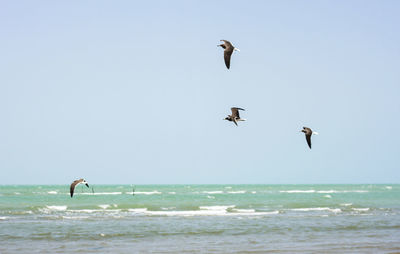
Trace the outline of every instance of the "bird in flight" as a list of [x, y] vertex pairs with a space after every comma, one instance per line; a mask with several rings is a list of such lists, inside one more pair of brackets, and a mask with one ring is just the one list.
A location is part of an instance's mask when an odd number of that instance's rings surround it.
[[318, 135], [318, 133], [314, 131], [313, 132], [310, 128], [306, 127], [303, 127], [303, 131], [302, 129], [301, 132], [305, 133], [306, 140], [309, 147], [311, 150], [311, 137], [314, 133], [314, 135]]
[[224, 56], [225, 64], [228, 69], [230, 68], [230, 64], [231, 56], [235, 50], [240, 52], [240, 50], [234, 47], [229, 41], [225, 40], [220, 40], [224, 42], [223, 44], [217, 45], [224, 49]]
[[232, 111], [232, 115], [229, 115], [225, 118], [223, 120], [233, 121], [234, 122], [236, 126], [238, 126], [237, 122], [240, 121], [244, 121], [247, 119], [241, 119], [239, 114], [239, 110], [243, 110], [244, 112], [244, 109], [236, 107], [232, 107], [231, 110]]
[[81, 179], [77, 180], [73, 181], [73, 182], [70, 186], [70, 193], [72, 199], [74, 192], [76, 186], [80, 184], [84, 184], [89, 188], [88, 182], [87, 181], [83, 179]]

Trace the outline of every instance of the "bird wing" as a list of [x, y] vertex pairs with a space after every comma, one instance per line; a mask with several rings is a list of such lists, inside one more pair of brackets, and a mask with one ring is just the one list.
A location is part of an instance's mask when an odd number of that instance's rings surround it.
[[71, 199], [73, 197], [75, 186], [80, 183], [80, 180], [75, 180], [70, 186], [70, 191]]
[[227, 49], [228, 48], [233, 48], [233, 46], [230, 41], [224, 40], [220, 40], [223, 41]]
[[308, 134], [304, 135], [306, 136], [306, 139], [309, 147], [311, 150], [311, 134], [306, 133]]
[[238, 126], [236, 118], [233, 118], [233, 122], [234, 122], [236, 126]]
[[233, 48], [226, 48], [224, 51], [224, 58], [226, 66], [229, 69], [230, 68], [230, 64], [231, 56], [233, 52]]
[[234, 118], [238, 117], [236, 118], [240, 118], [239, 111], [239, 110], [243, 110], [245, 109], [234, 107], [231, 108], [232, 113], [232, 117]]

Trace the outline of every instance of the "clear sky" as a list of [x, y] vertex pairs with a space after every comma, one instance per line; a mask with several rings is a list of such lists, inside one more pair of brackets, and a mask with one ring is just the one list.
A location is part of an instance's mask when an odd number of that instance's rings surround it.
[[[82, 177], [92, 183], [167, 184], [222, 183], [400, 183], [400, 1], [169, 1], [1, 1], [0, 9], [0, 184], [65, 184]], [[230, 71], [224, 65], [220, 39], [229, 40], [242, 51], [233, 53]], [[238, 126], [223, 120], [233, 106], [245, 108], [241, 116], [247, 119]], [[313, 140], [313, 150], [308, 148], [303, 134], [299, 132], [305, 125], [320, 133]]]

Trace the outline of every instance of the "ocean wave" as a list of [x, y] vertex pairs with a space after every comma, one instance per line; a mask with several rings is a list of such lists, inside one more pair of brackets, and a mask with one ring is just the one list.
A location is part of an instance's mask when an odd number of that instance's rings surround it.
[[153, 191], [147, 192], [136, 192], [135, 190], [134, 194], [139, 194], [148, 195], [161, 194], [163, 193], [156, 190]]
[[246, 213], [254, 213], [255, 211], [255, 209], [238, 209], [234, 208], [236, 209], [232, 209], [233, 212]]
[[343, 206], [351, 206], [353, 204], [351, 203], [343, 203], [339, 205]]
[[215, 197], [213, 196], [207, 195], [207, 198], [211, 199], [215, 199]]
[[313, 208], [296, 208], [290, 209], [288, 210], [295, 211], [307, 212], [312, 211], [328, 211], [336, 213], [342, 212], [343, 211], [339, 208], [320, 207], [315, 207]]
[[70, 214], [79, 213], [111, 213], [117, 213], [123, 211], [120, 209], [108, 209], [110, 210], [102, 209], [70, 209], [72, 210], [68, 210], [69, 215]]
[[243, 194], [247, 192], [244, 190], [240, 190], [242, 191], [230, 191], [227, 193], [234, 194]]
[[221, 194], [224, 192], [222, 191], [204, 191], [201, 193], [210, 194]]
[[177, 193], [175, 192], [168, 192], [168, 194], [172, 194], [173, 195]]
[[229, 205], [227, 206], [200, 206], [199, 209], [202, 210], [226, 210], [230, 208], [234, 208], [236, 206], [234, 205]]
[[278, 192], [285, 193], [313, 193], [316, 191], [314, 190], [282, 190], [284, 191], [280, 191]]
[[143, 213], [147, 211], [147, 208], [131, 208], [133, 209], [128, 209], [129, 212], [139, 213]]
[[169, 210], [176, 209], [176, 207], [161, 207], [162, 210]]
[[63, 211], [67, 210], [67, 206], [63, 205], [65, 206], [57, 206], [53, 205], [55, 206], [46, 206], [47, 209], [53, 211]]
[[328, 194], [329, 195], [324, 195], [325, 198], [332, 198], [332, 196]]
[[370, 191], [364, 190], [321, 190], [317, 191], [312, 189], [310, 190], [283, 190], [278, 192], [285, 193], [318, 193], [323, 194], [340, 193], [366, 193]]
[[268, 211], [258, 212], [253, 209], [234, 209], [235, 205], [231, 205], [227, 206], [200, 206], [198, 210], [170, 210], [154, 211], [150, 211], [146, 208], [139, 208], [129, 209], [127, 210], [135, 215], [154, 216], [180, 216], [184, 217], [197, 216], [253, 216], [272, 215], [279, 214], [279, 211]]
[[158, 216], [180, 216], [184, 217], [197, 216], [253, 216], [268, 215], [272, 215], [279, 214], [279, 211], [257, 212], [253, 209], [232, 209], [234, 205], [230, 206], [203, 206], [199, 207], [199, 210], [171, 211], [150, 211], [146, 209], [134, 209], [136, 213], [142, 213], [143, 215]]
[[56, 191], [49, 191], [46, 193], [51, 194], [58, 194], [58, 192]]
[[0, 216], [0, 220], [5, 220], [9, 218], [10, 217], [3, 216], [1, 218]]
[[97, 206], [103, 209], [106, 209], [110, 207], [110, 205], [106, 204], [102, 205], [99, 205]]
[[322, 191], [317, 191], [317, 193], [366, 193], [369, 191], [365, 190], [320, 190]]
[[352, 210], [357, 211], [368, 211], [371, 209], [369, 208], [352, 208]]
[[386, 189], [391, 190], [392, 188], [392, 186], [385, 186]]

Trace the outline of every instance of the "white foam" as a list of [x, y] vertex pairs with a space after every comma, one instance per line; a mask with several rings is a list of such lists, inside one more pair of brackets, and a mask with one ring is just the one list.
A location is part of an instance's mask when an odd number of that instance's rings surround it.
[[109, 213], [116, 213], [121, 212], [121, 209], [112, 209], [108, 210], [102, 209], [81, 209], [79, 210], [68, 210], [68, 212], [75, 213], [97, 213], [95, 212], [102, 213], [106, 212]]
[[371, 209], [369, 208], [351, 208], [355, 211], [368, 211]]
[[255, 191], [250, 192], [253, 194], [254, 194], [258, 193]]
[[49, 191], [46, 193], [51, 194], [58, 194], [58, 192], [56, 191]]
[[317, 193], [365, 193], [369, 191], [364, 190], [320, 190], [322, 191], [317, 191]]
[[46, 205], [47, 209], [55, 211], [63, 211], [67, 210], [67, 206], [47, 206]]
[[8, 217], [0, 217], [0, 220], [4, 220], [8, 219]]
[[328, 211], [336, 213], [341, 212], [341, 209], [337, 208], [333, 209], [328, 207], [316, 207], [314, 208], [298, 208], [290, 209], [288, 210], [297, 211], [302, 211], [306, 212], [311, 211]]
[[329, 195], [324, 195], [325, 198], [332, 198], [331, 195], [327, 194]]
[[135, 208], [133, 209], [128, 209], [129, 212], [139, 213], [143, 213], [147, 211], [147, 208]]
[[146, 215], [159, 216], [181, 216], [185, 217], [194, 216], [255, 216], [272, 215], [279, 214], [279, 211], [261, 212], [256, 212], [252, 209], [236, 209], [239, 211], [229, 212], [228, 213], [227, 208], [231, 208], [235, 206], [206, 206], [204, 207], [200, 207], [200, 210], [178, 211], [145, 211], [142, 213]]
[[221, 194], [224, 192], [222, 191], [203, 191], [203, 193], [210, 194]]
[[22, 193], [18, 192], [14, 192], [15, 195], [20, 195]]
[[285, 191], [279, 191], [282, 193], [313, 193], [316, 191], [314, 190], [289, 190]]
[[253, 209], [232, 209], [232, 211], [242, 213], [253, 213], [256, 211]]
[[351, 203], [343, 203], [339, 205], [343, 206], [351, 206], [353, 204]]
[[247, 192], [243, 190], [239, 191], [230, 191], [227, 193], [234, 194], [243, 194]]
[[106, 209], [110, 207], [110, 205], [106, 204], [102, 205], [99, 205], [97, 206], [103, 209]]
[[69, 212], [76, 213], [90, 213], [101, 212], [105, 211], [102, 209], [83, 209], [79, 210], [69, 210]]
[[232, 187], [230, 186], [226, 186], [225, 189], [232, 189]]
[[156, 190], [155, 191], [147, 192], [134, 192], [134, 194], [139, 194], [148, 195], [161, 194], [163, 193]]
[[385, 186], [386, 189], [391, 190], [392, 188], [392, 186]]
[[168, 192], [168, 194], [176, 194], [176, 192]]
[[219, 215], [223, 215], [227, 213], [226, 211], [220, 210], [216, 211], [204, 210], [193, 210], [191, 211], [147, 211], [146, 213], [147, 215], [166, 216], [204, 216]]
[[215, 199], [215, 197], [213, 196], [207, 195], [207, 198], [211, 199]]
[[322, 191], [317, 191], [317, 193], [337, 193], [337, 191], [333, 190], [328, 190], [324, 191], [326, 190], [320, 190]]

